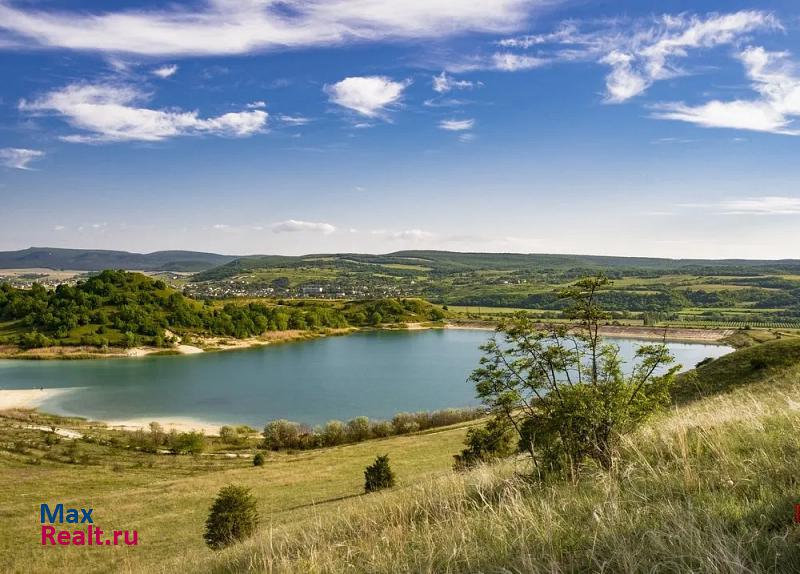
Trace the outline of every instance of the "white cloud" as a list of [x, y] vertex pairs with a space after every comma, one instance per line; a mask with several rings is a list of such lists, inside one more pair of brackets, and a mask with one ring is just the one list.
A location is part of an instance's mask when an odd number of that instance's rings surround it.
[[440, 129], [448, 131], [464, 131], [471, 130], [474, 126], [475, 122], [474, 119], [454, 120], [444, 120], [440, 121], [439, 126]]
[[435, 237], [434, 233], [418, 229], [411, 229], [392, 233], [388, 236], [392, 239], [399, 239], [414, 240], [418, 241], [431, 239]]
[[794, 127], [794, 123], [800, 115], [800, 72], [785, 52], [770, 52], [761, 47], [749, 47], [739, 55], [752, 85], [752, 89], [760, 95], [758, 99], [721, 101], [715, 100], [699, 105], [691, 106], [681, 102], [656, 105], [654, 117], [661, 119], [675, 120], [693, 123], [706, 127], [742, 129], [788, 135], [800, 135], [800, 129]]
[[389, 239], [396, 240], [407, 240], [420, 241], [432, 239], [436, 237], [434, 233], [415, 228], [401, 231], [373, 230], [371, 233], [373, 235], [383, 236]]
[[266, 107], [266, 103], [262, 100], [259, 100], [246, 104], [245, 108], [252, 109], [262, 109]]
[[321, 222], [313, 222], [290, 219], [282, 222], [278, 222], [272, 225], [273, 232], [278, 233], [307, 232], [316, 232], [326, 234], [330, 234], [336, 231], [336, 227], [332, 224]]
[[148, 99], [148, 95], [133, 86], [121, 84], [71, 84], [61, 89], [52, 91], [33, 101], [20, 101], [19, 108], [24, 111], [43, 113], [53, 112], [63, 116], [69, 124], [85, 133], [74, 134], [61, 138], [66, 141], [84, 143], [131, 141], [157, 141], [177, 136], [202, 134], [232, 136], [248, 136], [263, 131], [269, 114], [260, 110], [227, 113], [216, 117], [200, 118], [197, 111], [159, 110], [137, 106]]
[[520, 28], [538, 7], [553, 3], [548, 0], [403, 0], [309, 0], [293, 2], [280, 2], [273, 0], [205, 0], [202, 4], [183, 7], [174, 4], [168, 9], [131, 9], [88, 14], [83, 10], [43, 10], [26, 6], [17, 8], [0, 1], [0, 28], [9, 32], [9, 40], [41, 46], [154, 56], [243, 54], [257, 51], [384, 40], [432, 38], [469, 32], [508, 33]]
[[299, 116], [279, 115], [278, 120], [283, 123], [290, 126], [300, 126], [305, 125], [311, 122], [311, 119], [303, 116]]
[[399, 102], [405, 89], [409, 85], [408, 81], [398, 82], [384, 76], [368, 76], [366, 77], [349, 77], [335, 84], [325, 86], [325, 92], [329, 95], [330, 101], [344, 107], [355, 111], [367, 117], [378, 117], [390, 106]]
[[724, 201], [720, 206], [724, 213], [736, 215], [738, 214], [757, 215], [800, 215], [800, 197], [772, 196], [764, 196], [762, 197], [756, 197]]
[[53, 228], [54, 231], [62, 231], [66, 229], [67, 228], [63, 225], [55, 225]]
[[169, 78], [175, 74], [178, 70], [178, 65], [166, 65], [153, 70], [152, 73], [157, 76], [163, 79]]
[[503, 71], [516, 71], [527, 70], [541, 67], [547, 64], [548, 60], [542, 58], [524, 55], [520, 55], [512, 53], [495, 53], [492, 57], [492, 68]]
[[759, 196], [736, 199], [723, 200], [711, 203], [687, 203], [679, 204], [678, 207], [689, 209], [703, 209], [726, 215], [800, 215], [800, 197], [786, 196]]
[[22, 148], [2, 148], [0, 151], [0, 163], [9, 168], [25, 170], [30, 170], [29, 164], [33, 161], [44, 156], [44, 151]]
[[433, 90], [439, 93], [445, 93], [455, 89], [456, 90], [470, 89], [473, 88], [475, 84], [471, 81], [465, 80], [456, 80], [444, 71], [439, 75], [433, 76], [432, 81]]

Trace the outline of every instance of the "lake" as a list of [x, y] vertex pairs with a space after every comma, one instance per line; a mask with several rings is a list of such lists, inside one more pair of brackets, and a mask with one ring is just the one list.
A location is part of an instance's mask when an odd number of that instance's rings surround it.
[[[70, 390], [44, 401], [39, 408], [49, 413], [78, 415], [106, 421], [163, 420], [179, 417], [216, 424], [243, 423], [259, 428], [268, 420], [282, 418], [316, 425], [332, 419], [346, 420], [362, 414], [371, 418], [389, 418], [396, 413], [476, 405], [473, 386], [465, 380], [480, 358], [479, 346], [492, 335], [486, 330], [446, 330], [369, 332], [245, 350], [191, 355], [79, 361], [0, 361], [0, 389], [62, 388]], [[705, 357], [717, 357], [732, 351], [729, 347], [705, 344], [668, 343], [678, 362], [689, 369]], [[640, 341], [617, 339], [624, 357], [631, 358]]]

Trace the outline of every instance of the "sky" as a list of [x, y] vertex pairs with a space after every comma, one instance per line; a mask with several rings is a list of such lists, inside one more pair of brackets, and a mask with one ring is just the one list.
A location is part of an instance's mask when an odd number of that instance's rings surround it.
[[800, 7], [795, 0], [672, 0], [197, 0], [178, 3], [149, 0], [96, 1], [0, 0], [0, 250], [39, 246], [116, 249], [140, 252], [183, 249], [231, 254], [383, 253], [406, 249], [626, 255], [683, 258], [800, 258]]

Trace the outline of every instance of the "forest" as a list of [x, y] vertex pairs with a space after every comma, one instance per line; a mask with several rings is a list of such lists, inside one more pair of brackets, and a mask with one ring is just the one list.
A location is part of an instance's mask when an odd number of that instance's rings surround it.
[[352, 327], [376, 326], [413, 320], [433, 321], [442, 319], [445, 313], [424, 301], [414, 299], [362, 301], [339, 304], [308, 301], [269, 301], [223, 302], [199, 301], [185, 296], [162, 281], [134, 272], [106, 270], [72, 286], [63, 284], [51, 291], [35, 283], [31, 289], [17, 289], [6, 283], [0, 284], [0, 335], [5, 343], [14, 343], [24, 348], [43, 347], [54, 345], [117, 345], [129, 347], [145, 344], [165, 346], [171, 343], [165, 331], [186, 337], [193, 335], [208, 335], [245, 338], [271, 331], [333, 329]]

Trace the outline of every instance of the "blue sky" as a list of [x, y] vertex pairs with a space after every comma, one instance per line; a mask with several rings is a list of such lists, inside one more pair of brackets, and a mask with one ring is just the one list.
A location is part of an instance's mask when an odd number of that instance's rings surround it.
[[800, 258], [800, 13], [795, 2], [479, 0], [240, 0], [184, 2], [0, 1], [0, 250], [36, 245], [134, 250], [187, 249], [233, 253], [386, 252], [404, 249], [582, 253], [679, 257]]

